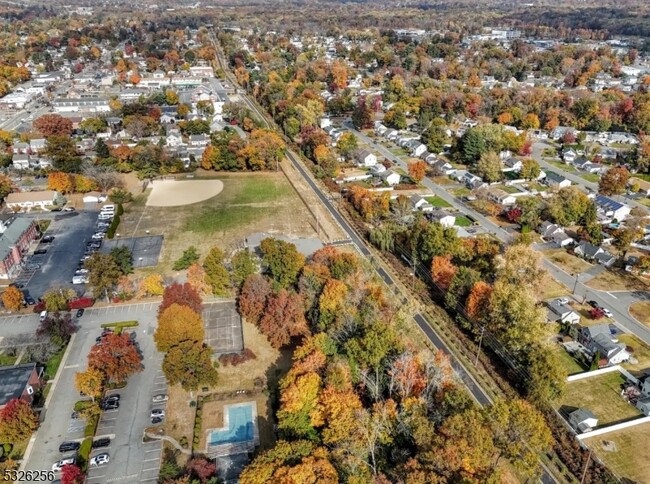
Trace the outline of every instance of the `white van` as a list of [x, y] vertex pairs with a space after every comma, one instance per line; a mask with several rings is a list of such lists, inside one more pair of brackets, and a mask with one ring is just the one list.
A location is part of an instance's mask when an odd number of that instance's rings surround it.
[[101, 208], [101, 212], [114, 212], [115, 210], [115, 205], [106, 205]]
[[41, 323], [47, 317], [48, 313], [46, 310], [45, 310], [40, 313], [39, 320]]

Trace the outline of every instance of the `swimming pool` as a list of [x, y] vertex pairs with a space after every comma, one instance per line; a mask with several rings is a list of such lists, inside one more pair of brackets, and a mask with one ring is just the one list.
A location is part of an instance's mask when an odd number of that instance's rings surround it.
[[224, 427], [220, 429], [215, 429], [210, 431], [208, 439], [209, 445], [214, 446], [225, 444], [229, 444], [252, 441], [255, 439], [256, 411], [256, 406], [254, 402], [248, 402], [246, 403], [228, 405], [224, 406]]

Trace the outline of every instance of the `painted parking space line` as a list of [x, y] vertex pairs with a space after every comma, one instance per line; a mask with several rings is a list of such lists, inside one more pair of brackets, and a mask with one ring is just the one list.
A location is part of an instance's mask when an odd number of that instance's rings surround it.
[[151, 467], [153, 468], [143, 469], [142, 473], [143, 472], [154, 471], [154, 470], [158, 471], [159, 469], [159, 467]]
[[155, 457], [157, 458], [154, 458], [142, 460], [143, 464], [144, 462], [148, 462], [159, 461], [160, 459], [160, 457]]
[[158, 477], [153, 477], [151, 478], [141, 479], [140, 482], [144, 482], [157, 481], [158, 479]]
[[159, 447], [158, 449], [146, 450], [145, 453], [160, 452], [160, 451]]

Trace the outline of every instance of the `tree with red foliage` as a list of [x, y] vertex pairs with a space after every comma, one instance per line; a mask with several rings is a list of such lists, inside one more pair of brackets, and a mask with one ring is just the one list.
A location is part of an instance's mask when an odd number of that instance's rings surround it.
[[198, 314], [201, 314], [202, 310], [202, 301], [201, 297], [195, 288], [191, 284], [187, 282], [183, 284], [175, 283], [165, 288], [162, 301], [159, 307], [158, 314], [160, 315], [166, 309], [174, 303], [188, 307]]
[[433, 257], [431, 267], [431, 275], [434, 282], [443, 289], [448, 289], [452, 280], [459, 269], [451, 262], [451, 258], [450, 254], [445, 256], [437, 256]]
[[84, 480], [84, 476], [81, 470], [78, 466], [74, 465], [65, 465], [61, 470], [61, 484], [82, 484]]
[[530, 140], [526, 140], [522, 145], [519, 150], [519, 155], [523, 156], [527, 156], [531, 155], [532, 151], [532, 141]]
[[120, 383], [124, 381], [133, 374], [142, 371], [143, 367], [140, 354], [137, 348], [127, 333], [120, 334], [109, 334], [103, 337], [100, 344], [92, 347], [88, 356], [88, 360], [89, 366], [103, 370], [112, 382]]
[[411, 178], [418, 184], [424, 178], [426, 174], [427, 166], [426, 162], [420, 160], [417, 161], [413, 162], [408, 165], [408, 173]]
[[520, 208], [516, 207], [511, 209], [506, 213], [506, 217], [510, 222], [514, 223], [518, 222], [518, 221], [522, 214], [522, 210]]
[[216, 475], [216, 464], [209, 460], [205, 458], [201, 457], [196, 457], [187, 462], [186, 468], [192, 477], [198, 478], [201, 483], [206, 482], [212, 476]]
[[24, 441], [30, 434], [38, 428], [38, 417], [28, 402], [18, 399], [11, 399], [0, 411], [0, 438], [2, 442], [7, 442], [12, 443]]
[[271, 293], [271, 285], [267, 278], [259, 274], [253, 274], [248, 277], [244, 283], [240, 293], [238, 302], [241, 315], [245, 317], [250, 322], [254, 324], [258, 323], [265, 309], [267, 300]]
[[572, 144], [576, 142], [576, 138], [574, 132], [572, 131], [566, 131], [562, 137], [562, 143], [565, 144]]
[[36, 119], [33, 123], [33, 127], [39, 131], [44, 137], [57, 136], [70, 136], [73, 129], [72, 121], [58, 114], [46, 114]]
[[589, 314], [592, 319], [597, 320], [602, 318], [606, 315], [605, 314], [602, 308], [598, 307], [595, 307], [589, 310]]
[[268, 298], [264, 314], [259, 323], [260, 330], [264, 333], [275, 348], [280, 348], [290, 343], [291, 338], [299, 336], [307, 336], [310, 334], [304, 314], [304, 308], [302, 298], [300, 295], [283, 289]]

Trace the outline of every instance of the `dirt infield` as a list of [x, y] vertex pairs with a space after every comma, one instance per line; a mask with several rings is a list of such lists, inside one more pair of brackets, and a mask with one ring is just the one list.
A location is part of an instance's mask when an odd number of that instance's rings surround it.
[[153, 189], [146, 202], [147, 206], [161, 207], [182, 206], [197, 203], [213, 197], [219, 194], [223, 189], [223, 183], [218, 180], [188, 180], [184, 181], [166, 180], [155, 180], [152, 185]]

